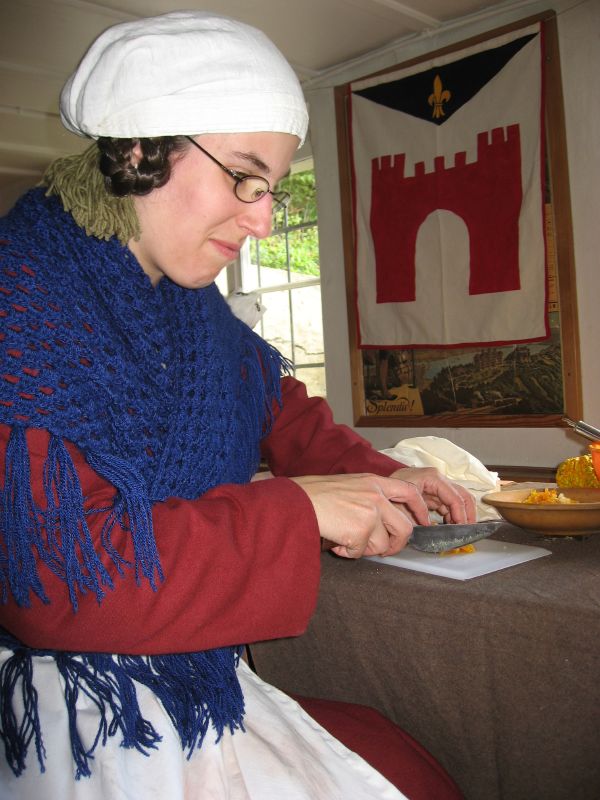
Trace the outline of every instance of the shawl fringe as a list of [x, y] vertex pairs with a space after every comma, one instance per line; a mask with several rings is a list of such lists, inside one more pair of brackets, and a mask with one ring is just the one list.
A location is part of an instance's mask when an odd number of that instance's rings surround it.
[[46, 510], [39, 509], [35, 504], [31, 491], [30, 466], [25, 429], [21, 426], [13, 426], [7, 445], [4, 488], [2, 495], [2, 526], [3, 546], [0, 550], [0, 578], [3, 602], [7, 601], [9, 588], [18, 606], [31, 607], [31, 591], [45, 603], [49, 602], [43, 587], [36, 561], [40, 560], [67, 585], [73, 610], [77, 612], [79, 596], [92, 591], [100, 603], [107, 587], [113, 589], [113, 582], [95, 549], [86, 518], [90, 514], [109, 511], [101, 536], [102, 546], [122, 576], [125, 566], [131, 566], [111, 544], [111, 534], [117, 523], [130, 532], [134, 548], [136, 581], [143, 575], [156, 590], [156, 578], [163, 580], [152, 524], [151, 506], [141, 480], [127, 464], [117, 458], [93, 454], [88, 456], [89, 465], [118, 489], [112, 508], [86, 510], [78, 475], [68, 450], [60, 436], [51, 434], [43, 474]]
[[[194, 654], [155, 656], [113, 656], [102, 654], [76, 654], [26, 648], [5, 631], [0, 629], [0, 645], [13, 651], [0, 670], [0, 735], [11, 771], [18, 777], [26, 767], [27, 752], [33, 741], [41, 771], [45, 771], [45, 752], [38, 711], [38, 694], [33, 684], [34, 656], [53, 656], [64, 682], [64, 694], [69, 717], [70, 744], [75, 767], [75, 778], [89, 777], [96, 747], [106, 745], [108, 737], [121, 735], [121, 747], [137, 750], [146, 756], [157, 747], [161, 737], [150, 722], [142, 716], [136, 693], [135, 682], [145, 685], [158, 697], [177, 731], [188, 758], [200, 747], [212, 722], [219, 740], [226, 730], [243, 729], [244, 701], [235, 673], [240, 655], [240, 649], [226, 648]], [[98, 726], [91, 743], [83, 741], [78, 731], [76, 704], [80, 691], [95, 704], [98, 714]], [[19, 719], [14, 710], [13, 698], [16, 694], [22, 699], [23, 709]], [[223, 688], [223, 675], [232, 676]]]

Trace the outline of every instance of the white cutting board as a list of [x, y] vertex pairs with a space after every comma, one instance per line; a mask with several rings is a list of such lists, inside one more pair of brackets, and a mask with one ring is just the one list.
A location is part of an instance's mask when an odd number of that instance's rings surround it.
[[552, 555], [550, 551], [543, 548], [485, 539], [475, 543], [476, 552], [449, 556], [421, 552], [409, 546], [396, 555], [388, 557], [370, 557], [369, 560], [406, 569], [422, 572], [459, 580], [466, 580], [545, 556]]

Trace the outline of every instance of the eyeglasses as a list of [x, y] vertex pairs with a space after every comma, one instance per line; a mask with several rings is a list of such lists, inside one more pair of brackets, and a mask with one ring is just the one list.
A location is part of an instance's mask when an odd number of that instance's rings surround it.
[[234, 193], [238, 200], [249, 204], [254, 203], [262, 199], [266, 194], [270, 194], [273, 199], [273, 213], [287, 207], [291, 198], [290, 194], [286, 192], [273, 192], [268, 181], [261, 176], [251, 175], [240, 173], [225, 166], [193, 139], [189, 136], [185, 136], [189, 141], [231, 177], [235, 181], [234, 186]]

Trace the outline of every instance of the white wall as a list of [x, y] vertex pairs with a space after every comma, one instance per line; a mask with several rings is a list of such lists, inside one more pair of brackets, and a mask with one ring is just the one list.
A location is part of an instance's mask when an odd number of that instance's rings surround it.
[[26, 191], [36, 185], [41, 179], [42, 173], [35, 175], [28, 174], [20, 177], [15, 177], [11, 182], [5, 182], [0, 189], [0, 216], [4, 216], [13, 206], [18, 198]]
[[[559, 0], [551, 6], [557, 13], [566, 122], [573, 220], [583, 383], [584, 419], [600, 427], [600, 361], [596, 349], [600, 344], [600, 248], [596, 242], [600, 226], [600, 107], [597, 77], [600, 73], [600, 0]], [[512, 4], [501, 13], [469, 25], [443, 30], [432, 36], [407, 41], [322, 78], [306, 88], [311, 117], [311, 137], [317, 181], [328, 398], [333, 408], [336, 420], [351, 425], [353, 421], [341, 225], [333, 87], [500, 26], [549, 9], [548, 3], [523, 2]], [[585, 452], [586, 442], [565, 429], [497, 429], [361, 428], [357, 431], [379, 448], [391, 446], [402, 438], [425, 435], [444, 436], [473, 453], [485, 463], [555, 467], [564, 457]]]

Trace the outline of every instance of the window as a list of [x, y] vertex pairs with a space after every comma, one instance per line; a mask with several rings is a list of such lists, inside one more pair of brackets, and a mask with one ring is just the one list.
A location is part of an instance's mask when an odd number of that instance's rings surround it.
[[265, 312], [255, 329], [292, 362], [294, 375], [307, 385], [309, 395], [326, 396], [325, 376], [315, 179], [312, 158], [294, 165], [290, 174], [278, 184], [277, 189], [288, 191], [291, 195], [290, 205], [276, 215], [272, 235], [262, 240], [249, 239], [242, 251], [240, 259], [239, 278], [234, 283], [235, 288], [245, 292], [258, 292]]

